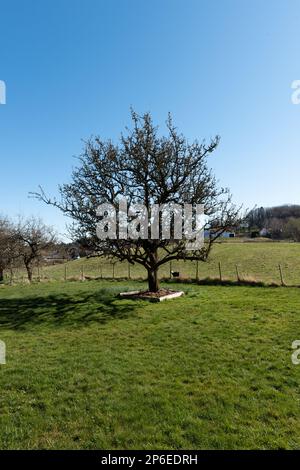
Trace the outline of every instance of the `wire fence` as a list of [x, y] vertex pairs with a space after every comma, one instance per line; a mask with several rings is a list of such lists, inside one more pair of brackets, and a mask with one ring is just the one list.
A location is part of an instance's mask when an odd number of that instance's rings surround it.
[[[242, 260], [238, 263], [229, 260], [225, 262], [215, 260], [210, 262], [173, 261], [165, 264], [159, 269], [159, 278], [164, 280], [171, 279], [184, 281], [209, 279], [223, 282], [230, 281], [247, 281], [255, 283], [261, 282], [267, 284], [271, 284], [291, 286], [300, 286], [300, 270], [298, 264], [284, 262], [276, 263], [271, 260], [267, 263], [250, 263]], [[58, 264], [51, 266], [35, 266], [33, 272], [33, 282], [62, 281], [80, 281], [96, 279], [121, 280], [143, 280], [147, 278], [147, 271], [140, 265], [132, 265], [127, 262], [114, 262], [96, 259], [84, 259], [71, 262]], [[4, 283], [11, 284], [28, 283], [26, 271], [20, 267], [5, 271]]]

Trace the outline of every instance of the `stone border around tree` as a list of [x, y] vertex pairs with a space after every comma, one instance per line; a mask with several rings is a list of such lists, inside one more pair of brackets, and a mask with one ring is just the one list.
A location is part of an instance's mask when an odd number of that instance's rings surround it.
[[131, 291], [127, 292], [123, 292], [119, 294], [119, 297], [124, 298], [128, 298], [138, 300], [147, 300], [153, 302], [161, 302], [166, 300], [178, 298], [184, 295], [184, 291], [174, 291], [164, 295], [159, 296], [155, 296], [145, 293], [142, 291]]

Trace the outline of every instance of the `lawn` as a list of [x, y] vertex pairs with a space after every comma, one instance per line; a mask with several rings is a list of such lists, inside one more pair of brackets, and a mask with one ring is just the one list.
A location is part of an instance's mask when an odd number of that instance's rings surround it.
[[1, 403], [0, 408], [0, 449], [33, 449], [236, 449], [240, 448], [291, 449], [300, 448], [299, 389], [300, 367], [291, 363], [291, 342], [300, 338], [300, 297], [298, 288], [221, 287], [217, 286], [183, 286], [186, 297], [155, 305], [144, 301], [118, 300], [117, 292], [142, 284], [102, 281], [84, 282], [57, 282], [28, 286], [5, 286], [0, 289], [0, 338], [7, 344], [7, 364], [0, 366]]

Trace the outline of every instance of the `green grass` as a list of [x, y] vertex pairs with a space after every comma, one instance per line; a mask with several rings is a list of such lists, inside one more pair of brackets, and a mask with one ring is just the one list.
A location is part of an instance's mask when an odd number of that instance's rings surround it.
[[[282, 265], [285, 283], [289, 285], [300, 285], [300, 243], [274, 242], [246, 242], [240, 243], [236, 241], [216, 244], [207, 263], [199, 263], [199, 276], [203, 278], [210, 277], [214, 278], [219, 277], [219, 270], [218, 263], [221, 262], [222, 274], [224, 278], [236, 280], [236, 266], [238, 266], [240, 277], [251, 278], [268, 283], [280, 281], [278, 265]], [[112, 264], [100, 258], [93, 258], [74, 261], [67, 263], [67, 277], [80, 278], [82, 267], [85, 275], [97, 277], [101, 276], [111, 278], [113, 271]], [[196, 278], [196, 262], [172, 262], [172, 270], [180, 272], [183, 277]], [[42, 269], [42, 276], [49, 279], [60, 280], [64, 278], [64, 265], [49, 266]], [[128, 262], [117, 262], [115, 266], [115, 277], [128, 277]], [[146, 278], [146, 272], [141, 266], [137, 265], [131, 268], [131, 278]], [[169, 277], [170, 265], [166, 264], [159, 271], [160, 277]], [[16, 275], [20, 278], [20, 273], [16, 273]]]
[[115, 283], [106, 281], [90, 282], [51, 283], [29, 286], [1, 287], [0, 292], [0, 338], [7, 344], [7, 364], [0, 366], [0, 449], [137, 449], [212, 449], [258, 448], [263, 449], [294, 449], [300, 447], [299, 390], [300, 368], [291, 364], [291, 343], [300, 336], [300, 303], [299, 288], [278, 289], [247, 287], [181, 286], [186, 292], [186, 297], [159, 304], [119, 299], [115, 296], [119, 291], [140, 286], [140, 283]]

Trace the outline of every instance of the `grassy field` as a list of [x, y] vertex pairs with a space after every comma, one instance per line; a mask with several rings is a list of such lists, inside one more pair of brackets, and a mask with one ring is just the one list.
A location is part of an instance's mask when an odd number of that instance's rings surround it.
[[27, 286], [5, 286], [0, 289], [0, 338], [7, 344], [7, 364], [0, 366], [1, 403], [0, 408], [0, 448], [63, 449], [181, 449], [185, 448], [218, 449], [258, 448], [263, 449], [294, 449], [300, 447], [299, 390], [300, 368], [291, 363], [291, 342], [300, 338], [300, 297], [298, 288], [219, 287], [183, 285], [186, 297], [155, 305], [144, 301], [120, 300], [115, 296], [119, 291], [142, 285], [132, 282], [89, 281], [62, 283], [57, 282]]
[[[207, 263], [199, 263], [199, 278], [213, 277], [219, 277], [219, 261], [221, 264], [222, 274], [224, 278], [236, 280], [236, 265], [241, 277], [250, 278], [268, 283], [275, 282], [280, 282], [280, 278], [278, 265], [281, 264], [285, 283], [289, 285], [300, 285], [300, 243], [276, 242], [234, 242], [217, 243], [212, 252], [210, 259]], [[114, 268], [111, 263], [99, 258], [91, 258], [67, 262], [67, 278], [80, 278], [83, 269], [84, 275], [97, 277], [101, 276], [111, 278], [114, 272], [115, 278], [128, 277], [128, 264], [117, 262]], [[196, 274], [196, 262], [172, 262], [172, 270], [177, 271], [184, 277], [195, 278]], [[56, 265], [41, 269], [41, 276], [47, 279], [62, 280], [65, 275], [65, 265]], [[145, 278], [146, 274], [143, 268], [138, 265], [131, 268], [130, 274], [132, 278]], [[168, 277], [171, 265], [167, 264], [160, 269], [160, 277]], [[20, 280], [24, 272], [16, 272], [16, 277]], [[37, 269], [34, 273], [37, 277]]]

